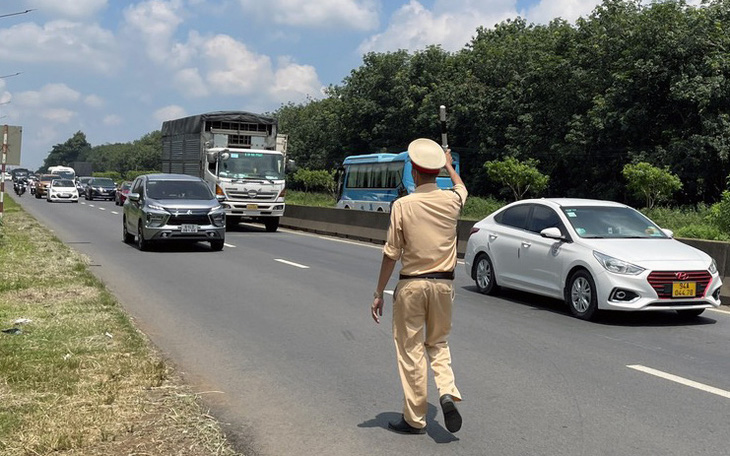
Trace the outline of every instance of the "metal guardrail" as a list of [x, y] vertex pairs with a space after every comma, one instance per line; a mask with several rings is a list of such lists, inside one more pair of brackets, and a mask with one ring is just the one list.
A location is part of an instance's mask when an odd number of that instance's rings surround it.
[[[381, 212], [372, 212], [330, 208], [287, 205], [280, 225], [286, 227], [380, 244], [384, 244], [389, 221], [389, 215]], [[722, 304], [730, 304], [730, 277], [726, 277], [730, 270], [730, 243], [726, 242], [694, 239], [678, 238], [678, 240], [705, 252], [715, 259], [720, 275], [723, 279], [723, 286], [721, 292]], [[457, 229], [457, 253], [459, 257], [463, 258], [467, 242], [471, 229], [476, 222], [460, 220]]]

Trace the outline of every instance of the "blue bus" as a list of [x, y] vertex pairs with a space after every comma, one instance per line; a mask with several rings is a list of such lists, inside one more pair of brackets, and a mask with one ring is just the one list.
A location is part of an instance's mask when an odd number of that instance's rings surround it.
[[[407, 151], [395, 154], [391, 153], [371, 154], [350, 156], [345, 159], [339, 171], [338, 186], [338, 201], [336, 207], [340, 208], [382, 212], [390, 212], [390, 205], [396, 198], [409, 194], [415, 190], [415, 184], [411, 175], [412, 166]], [[452, 188], [453, 184], [446, 169], [442, 169], [436, 180], [438, 186], [443, 189]], [[453, 166], [458, 174], [460, 171], [458, 154], [452, 153]]]

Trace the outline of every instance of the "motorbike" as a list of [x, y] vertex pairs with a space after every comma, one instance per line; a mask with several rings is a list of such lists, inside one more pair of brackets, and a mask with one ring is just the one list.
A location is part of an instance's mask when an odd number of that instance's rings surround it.
[[25, 193], [26, 187], [25, 182], [17, 181], [15, 182], [14, 183], [14, 190], [16, 194], [20, 197], [21, 196]]

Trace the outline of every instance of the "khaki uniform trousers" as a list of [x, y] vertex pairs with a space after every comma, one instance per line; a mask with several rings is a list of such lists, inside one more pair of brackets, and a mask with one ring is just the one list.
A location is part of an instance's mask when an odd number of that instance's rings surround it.
[[403, 418], [413, 427], [420, 428], [426, 427], [428, 366], [429, 361], [434, 374], [434, 379], [440, 395], [451, 394], [455, 400], [461, 400], [460, 394], [455, 385], [448, 342], [448, 338], [452, 325], [453, 285], [451, 280], [431, 279], [406, 279], [399, 281], [395, 292], [393, 308], [393, 332], [397, 356], [398, 368], [404, 394]]

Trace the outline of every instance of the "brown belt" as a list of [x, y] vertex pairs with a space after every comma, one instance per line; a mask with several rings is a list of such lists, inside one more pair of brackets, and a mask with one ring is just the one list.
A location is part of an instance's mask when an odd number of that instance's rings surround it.
[[437, 279], [454, 280], [454, 274], [453, 270], [448, 272], [433, 272], [415, 275], [409, 275], [399, 274], [399, 280], [412, 279]]

